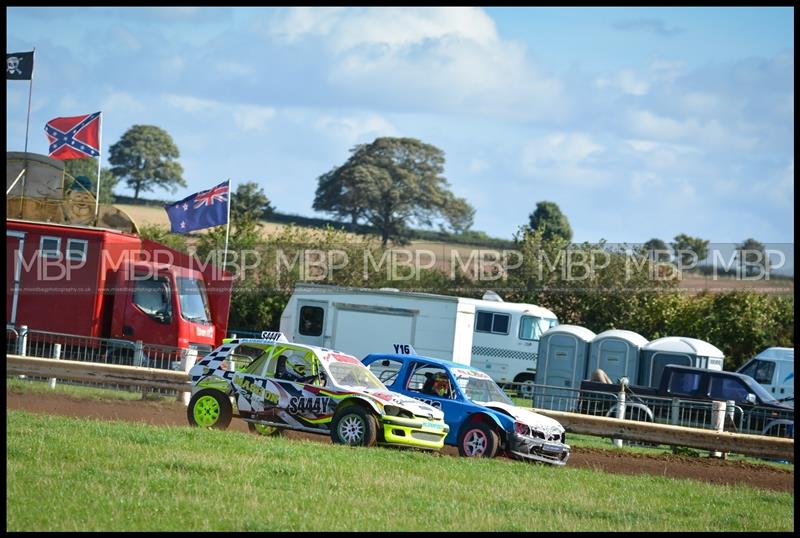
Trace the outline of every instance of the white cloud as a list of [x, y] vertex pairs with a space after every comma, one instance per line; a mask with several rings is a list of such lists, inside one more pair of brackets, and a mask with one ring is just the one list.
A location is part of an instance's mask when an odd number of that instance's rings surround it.
[[314, 125], [315, 129], [341, 142], [343, 141], [349, 146], [359, 142], [365, 142], [367, 138], [374, 138], [384, 136], [393, 136], [397, 135], [397, 129], [387, 120], [378, 114], [363, 114], [352, 116], [339, 116], [325, 115], [318, 119]]
[[379, 106], [404, 107], [445, 112], [490, 115], [521, 121], [563, 117], [568, 109], [563, 87], [557, 78], [544, 72], [527, 57], [523, 43], [500, 40], [493, 20], [479, 8], [325, 9], [284, 10], [269, 28], [271, 37], [288, 42], [308, 42], [320, 47], [320, 54], [331, 57], [324, 65], [324, 77], [334, 88], [362, 102], [378, 102]]
[[592, 186], [604, 183], [609, 180], [609, 172], [605, 166], [599, 166], [594, 164], [591, 159], [603, 153], [606, 149], [586, 134], [580, 133], [555, 133], [530, 140], [524, 144], [521, 154], [521, 163], [524, 174], [540, 178], [549, 181]]
[[644, 198], [649, 196], [654, 190], [658, 190], [663, 186], [663, 182], [662, 178], [653, 172], [641, 171], [634, 171], [631, 176], [631, 191], [635, 199], [636, 198]]
[[236, 106], [233, 111], [235, 125], [244, 131], [262, 131], [266, 128], [266, 124], [275, 116], [275, 109], [270, 107], [248, 106]]
[[267, 122], [275, 116], [276, 110], [271, 107], [248, 105], [239, 105], [226, 102], [209, 100], [187, 95], [166, 94], [161, 98], [168, 105], [188, 113], [196, 113], [200, 112], [224, 116], [232, 113], [234, 124], [239, 128], [246, 131], [256, 131], [263, 130], [266, 126]]
[[626, 95], [643, 96], [649, 94], [652, 88], [661, 86], [665, 83], [670, 83], [685, 75], [687, 65], [683, 62], [656, 60], [646, 67], [642, 69], [625, 68], [610, 76], [600, 76], [595, 78], [594, 85], [600, 89], [617, 89]]
[[793, 208], [794, 204], [794, 161], [793, 157], [786, 167], [773, 178], [755, 182], [752, 189], [758, 194], [765, 197], [773, 204], [780, 207]]
[[631, 69], [626, 69], [621, 71], [615, 76], [611, 78], [601, 77], [596, 78], [594, 82], [595, 86], [600, 89], [613, 88], [619, 88], [623, 93], [640, 96], [648, 93], [650, 86], [647, 80], [641, 76], [635, 71]]
[[143, 104], [132, 95], [125, 92], [112, 92], [103, 100], [101, 109], [104, 114], [108, 114], [117, 112], [122, 113], [140, 112], [146, 110], [145, 104]]
[[637, 136], [663, 141], [677, 142], [701, 147], [706, 146], [725, 149], [751, 150], [758, 141], [752, 137], [736, 134], [741, 129], [734, 129], [734, 126], [724, 125], [717, 119], [712, 119], [705, 122], [694, 118], [680, 120], [658, 115], [648, 110], [638, 109], [628, 110], [626, 124], [631, 133]]
[[467, 166], [468, 173], [477, 175], [482, 173], [490, 168], [490, 164], [488, 160], [483, 158], [471, 158]]
[[543, 163], [578, 164], [594, 153], [604, 150], [604, 147], [595, 142], [587, 135], [580, 133], [554, 133], [527, 141], [523, 149], [523, 160], [532, 166], [536, 166]]
[[308, 36], [325, 37], [335, 52], [342, 53], [363, 45], [382, 46], [393, 48], [419, 44], [427, 40], [453, 37], [474, 41], [485, 46], [498, 40], [493, 20], [479, 8], [377, 8], [357, 9], [325, 8], [291, 8], [281, 13], [269, 28], [272, 34], [292, 42]]
[[220, 106], [220, 103], [209, 100], [186, 95], [180, 95], [168, 94], [163, 96], [163, 100], [169, 105], [190, 113], [212, 110]]

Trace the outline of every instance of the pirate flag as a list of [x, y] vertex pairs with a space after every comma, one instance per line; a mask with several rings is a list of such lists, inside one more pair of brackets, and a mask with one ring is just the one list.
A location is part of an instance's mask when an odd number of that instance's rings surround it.
[[34, 51], [30, 52], [7, 53], [7, 80], [31, 80], [33, 69]]

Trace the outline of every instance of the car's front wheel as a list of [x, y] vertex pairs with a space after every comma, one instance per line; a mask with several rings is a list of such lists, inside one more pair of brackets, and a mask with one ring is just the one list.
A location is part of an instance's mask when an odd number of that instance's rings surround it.
[[498, 451], [500, 442], [498, 434], [490, 427], [482, 423], [474, 423], [466, 426], [462, 432], [458, 444], [459, 454], [464, 457], [481, 457], [494, 458]]
[[217, 390], [211, 389], [205, 389], [198, 392], [191, 398], [187, 410], [187, 414], [188, 420], [191, 425], [205, 428], [211, 428], [225, 430], [229, 425], [232, 418], [232, 406], [229, 397], [225, 394]]
[[362, 407], [358, 405], [351, 405], [336, 413], [332, 421], [331, 428], [331, 438], [333, 443], [350, 445], [351, 446], [371, 446], [375, 445], [377, 438], [377, 431], [378, 425], [374, 416]]

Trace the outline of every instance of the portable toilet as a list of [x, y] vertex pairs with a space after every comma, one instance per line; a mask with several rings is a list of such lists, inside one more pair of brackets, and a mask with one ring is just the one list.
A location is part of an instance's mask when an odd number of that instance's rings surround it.
[[586, 369], [589, 356], [589, 345], [596, 335], [589, 329], [573, 325], [556, 325], [542, 334], [539, 345], [539, 353], [534, 385], [547, 385], [543, 388], [536, 388], [534, 396], [534, 407], [557, 410], [569, 411], [574, 407], [581, 381], [586, 377]]
[[621, 377], [627, 377], [630, 384], [638, 384], [640, 356], [640, 351], [649, 341], [634, 331], [611, 329], [598, 334], [590, 343], [590, 354], [586, 374], [587, 378], [597, 369], [601, 369], [616, 383]]
[[724, 355], [721, 350], [709, 343], [701, 340], [687, 337], [663, 337], [650, 342], [641, 349], [639, 377], [638, 384], [654, 387], [658, 387], [663, 369], [668, 364], [674, 364], [693, 367], [705, 368], [713, 370], [722, 370]]

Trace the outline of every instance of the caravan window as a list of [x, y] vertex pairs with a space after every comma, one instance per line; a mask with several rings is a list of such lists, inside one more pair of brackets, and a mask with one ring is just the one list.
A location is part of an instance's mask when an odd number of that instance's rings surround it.
[[523, 340], [531, 340], [538, 341], [544, 332], [557, 324], [557, 320], [553, 319], [540, 318], [533, 316], [522, 316], [520, 325], [519, 338]]
[[497, 334], [508, 334], [509, 329], [510, 316], [506, 314], [487, 312], [477, 312], [475, 330], [478, 332], [485, 332]]
[[324, 311], [322, 308], [313, 306], [303, 306], [300, 310], [299, 333], [306, 336], [321, 336], [323, 328]]

